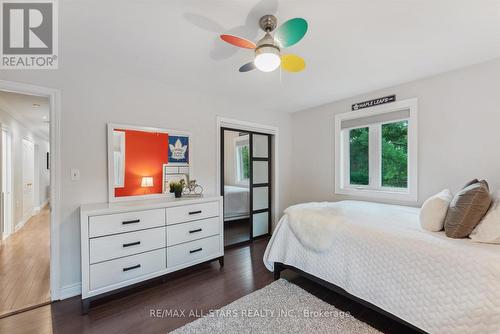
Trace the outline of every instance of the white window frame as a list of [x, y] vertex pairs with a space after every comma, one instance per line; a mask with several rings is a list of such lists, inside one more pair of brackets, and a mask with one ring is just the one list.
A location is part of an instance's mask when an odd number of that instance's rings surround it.
[[237, 185], [249, 187], [249, 178], [245, 179], [242, 178], [242, 169], [240, 157], [240, 148], [246, 146], [248, 146], [248, 150], [250, 150], [249, 145], [249, 136], [242, 136], [234, 138], [234, 142], [235, 162], [235, 182]]
[[[121, 188], [125, 187], [124, 183], [125, 165], [125, 132], [119, 131], [114, 131], [113, 136], [118, 136], [119, 145], [113, 148], [114, 169], [114, 184], [115, 188]], [[114, 141], [114, 145], [116, 144]]]
[[[418, 198], [418, 175], [417, 171], [418, 161], [418, 112], [417, 108], [418, 102], [416, 98], [412, 98], [388, 104], [381, 105], [360, 110], [335, 115], [335, 192], [336, 194], [367, 198], [407, 201], [416, 202]], [[402, 188], [382, 187], [381, 182], [381, 125], [395, 122], [403, 120], [408, 120], [408, 188]], [[365, 186], [361, 185], [350, 185], [349, 180], [350, 171], [349, 168], [349, 141], [345, 137], [346, 133], [353, 128], [342, 130], [341, 125], [342, 121], [355, 119], [378, 115], [402, 110], [409, 110], [409, 118], [395, 119], [388, 122], [380, 122], [358, 127], [359, 128], [369, 127], [369, 176], [369, 185]]]

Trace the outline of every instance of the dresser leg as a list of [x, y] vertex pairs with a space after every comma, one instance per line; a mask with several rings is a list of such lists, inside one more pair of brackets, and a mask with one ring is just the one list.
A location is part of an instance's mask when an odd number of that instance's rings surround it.
[[224, 267], [224, 256], [221, 257], [220, 256], [218, 260], [221, 268]]
[[90, 306], [90, 300], [88, 299], [83, 299], [82, 302], [82, 314], [88, 314]]

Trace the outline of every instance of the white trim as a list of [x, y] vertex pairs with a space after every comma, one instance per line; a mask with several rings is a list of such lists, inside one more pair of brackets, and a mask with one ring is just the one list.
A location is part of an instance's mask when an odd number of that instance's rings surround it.
[[274, 228], [279, 218], [279, 158], [279, 128], [274, 126], [267, 125], [217, 116], [216, 122], [217, 150], [217, 173], [215, 189], [217, 194], [221, 196], [221, 188], [220, 190], [221, 182], [221, 151], [220, 153], [221, 139], [220, 134], [223, 127], [236, 129], [244, 131], [250, 131], [264, 133], [272, 135], [273, 152], [272, 157], [273, 172], [272, 177], [273, 182], [272, 187], [272, 203], [273, 207], [272, 220], [273, 224], [272, 228]]
[[43, 207], [44, 208], [49, 202], [48, 198], [47, 200], [46, 200], [41, 204], [39, 206], [35, 207], [34, 212], [35, 210], [35, 214], [39, 214], [39, 213]]
[[82, 287], [81, 282], [77, 282], [79, 283], [75, 283], [61, 287], [60, 292], [60, 296], [59, 296], [61, 300], [69, 298], [80, 295]]
[[[335, 115], [334, 141], [335, 153], [335, 159], [334, 163], [335, 173], [335, 194], [347, 195], [368, 198], [408, 201], [416, 202], [418, 199], [418, 174], [417, 170], [418, 166], [418, 100], [413, 98], [368, 108], [358, 111], [353, 111]], [[405, 109], [409, 109], [410, 113], [408, 125], [408, 188], [404, 190], [393, 188], [376, 188], [368, 186], [345, 186], [348, 171], [345, 167], [347, 163], [344, 156], [345, 148], [341, 148], [343, 141], [345, 146], [345, 140], [343, 140], [343, 132], [341, 128], [341, 122], [345, 120], [361, 118]], [[380, 154], [378, 145], [374, 145], [377, 147], [370, 147], [372, 157]], [[370, 180], [370, 184], [379, 183], [380, 177], [375, 176], [375, 180]], [[380, 133], [377, 129], [374, 134], [370, 130], [370, 136], [375, 136], [379, 137]], [[372, 163], [380, 164], [380, 158], [375, 161], [370, 160], [371, 165]], [[344, 164], [344, 170], [338, 167], [342, 161]], [[373, 130], [373, 126], [367, 125]]]
[[26, 223], [34, 216], [33, 212], [30, 217], [26, 218], [26, 219], [19, 222], [15, 225], [14, 229], [14, 233], [18, 232], [19, 230], [23, 228]]
[[[170, 134], [176, 136], [187, 136], [189, 140], [188, 146], [189, 176], [190, 179], [196, 179], [193, 174], [193, 153], [192, 136], [190, 132], [179, 130], [175, 130], [151, 127], [147, 126], [127, 125], [128, 124], [107, 123], [107, 134], [108, 180], [108, 200], [110, 203], [131, 201], [138, 200], [143, 200], [163, 198], [170, 198], [173, 196], [169, 193], [137, 195], [136, 196], [116, 197], [114, 195], [114, 171], [113, 140], [113, 128], [152, 132], [157, 132]], [[179, 167], [185, 167], [185, 164], [168, 163], [168, 166]], [[163, 179], [161, 181], [163, 185]]]
[[60, 237], [59, 228], [61, 225], [60, 219], [61, 191], [61, 172], [60, 151], [61, 126], [60, 122], [61, 108], [61, 90], [16, 82], [0, 80], [0, 90], [23, 94], [40, 96], [49, 98], [50, 110], [50, 171], [51, 193], [50, 192], [51, 214], [50, 241], [50, 292], [52, 301], [58, 300], [60, 295]]

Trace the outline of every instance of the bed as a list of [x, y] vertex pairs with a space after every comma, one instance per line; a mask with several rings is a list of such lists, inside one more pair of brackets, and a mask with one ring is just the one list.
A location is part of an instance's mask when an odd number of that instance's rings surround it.
[[331, 204], [342, 210], [345, 219], [336, 230], [333, 236], [331, 248], [323, 252], [318, 252], [304, 246], [293, 232], [286, 214], [279, 222], [264, 254], [264, 262], [269, 271], [275, 271], [275, 278], [279, 278], [279, 272], [287, 267], [336, 290], [341, 291], [394, 318], [428, 333], [500, 333], [500, 245], [480, 244], [467, 239], [449, 239], [441, 232], [429, 232], [421, 229], [418, 217], [419, 209], [415, 208], [356, 201], [343, 201]]
[[245, 187], [241, 187], [228, 185], [224, 185], [224, 221], [228, 221], [246, 218], [250, 217], [249, 216], [249, 188]]

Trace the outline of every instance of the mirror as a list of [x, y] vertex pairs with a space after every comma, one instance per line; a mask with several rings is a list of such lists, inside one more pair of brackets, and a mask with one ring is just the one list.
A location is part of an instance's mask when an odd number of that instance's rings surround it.
[[108, 185], [110, 202], [147, 198], [173, 197], [169, 190], [169, 182], [183, 180], [187, 182], [191, 174], [191, 146], [189, 133], [172, 130], [112, 124], [108, 124]]

